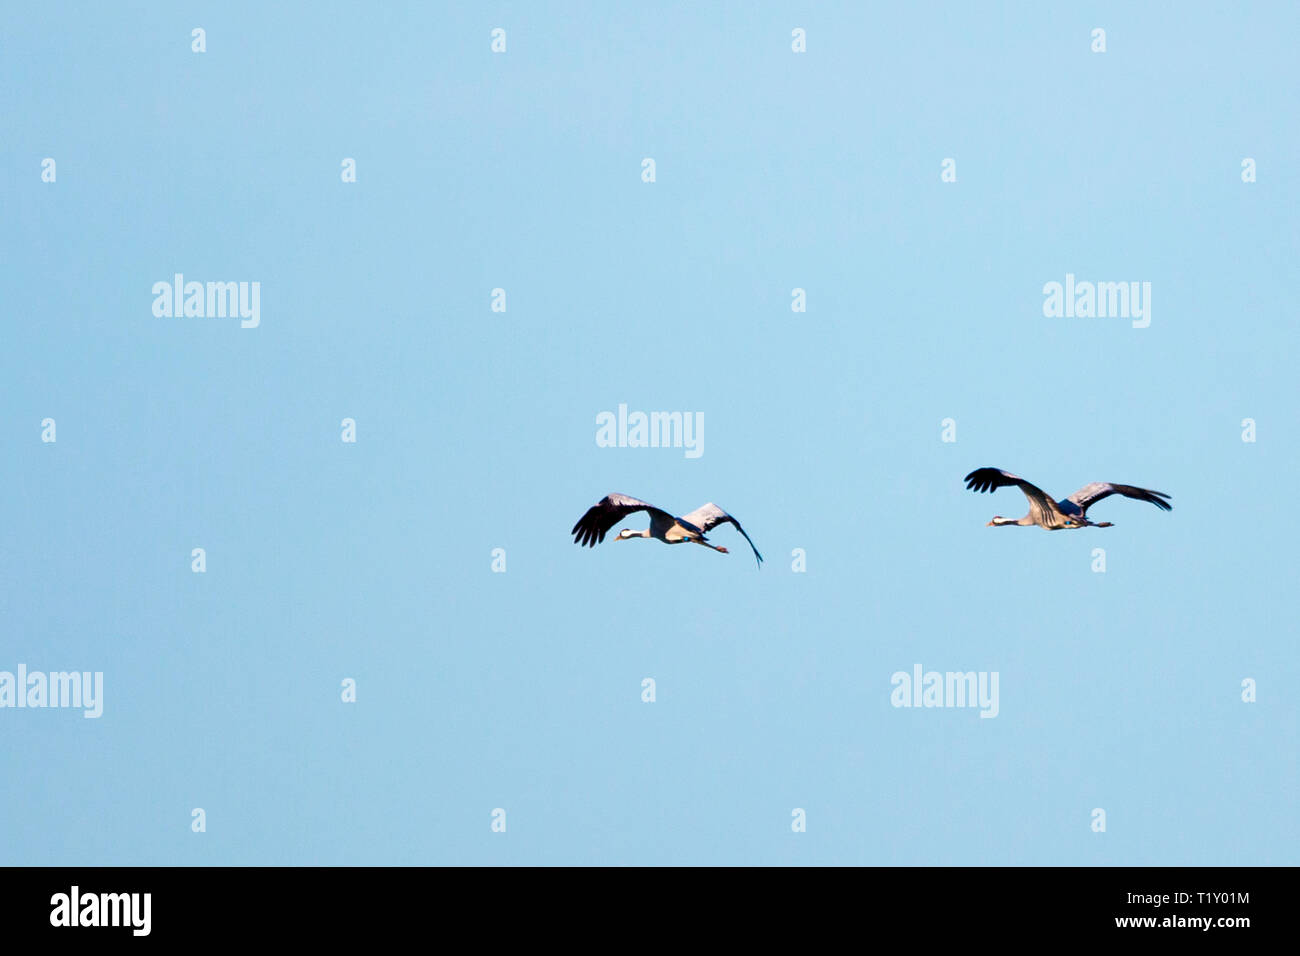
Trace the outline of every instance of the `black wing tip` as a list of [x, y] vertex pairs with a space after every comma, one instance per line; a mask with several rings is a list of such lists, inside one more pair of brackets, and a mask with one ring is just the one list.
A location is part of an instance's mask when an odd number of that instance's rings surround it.
[[1128, 497], [1135, 497], [1153, 504], [1162, 510], [1171, 511], [1173, 506], [1167, 501], [1171, 496], [1163, 492], [1132, 486], [1112, 486], [1125, 489], [1138, 493]]
[[753, 543], [748, 534], [736, 519], [724, 511], [724, 516], [719, 523], [723, 523], [730, 522], [739, 532], [750, 546], [756, 558], [757, 565], [761, 568], [762, 563], [764, 559], [761, 554]]
[[1169, 494], [1162, 492], [1149, 490], [1148, 492], [1151, 497], [1149, 498], [1153, 503], [1166, 510], [1172, 510], [1172, 506], [1167, 499], [1171, 497]]
[[580, 546], [594, 547], [597, 542], [597, 534], [602, 541], [604, 536], [595, 525], [586, 523], [586, 516], [569, 532], [574, 536], [574, 543]]
[[995, 490], [998, 486], [994, 475], [1004, 475], [1003, 471], [998, 468], [989, 466], [975, 469], [962, 479], [967, 483], [966, 488], [971, 491], [984, 492]]
[[602, 541], [605, 534], [599, 529], [599, 523], [596, 519], [609, 496], [605, 497], [602, 501], [589, 508], [575, 524], [570, 532], [574, 537], [574, 543], [580, 546], [594, 547], [597, 542], [597, 534]]

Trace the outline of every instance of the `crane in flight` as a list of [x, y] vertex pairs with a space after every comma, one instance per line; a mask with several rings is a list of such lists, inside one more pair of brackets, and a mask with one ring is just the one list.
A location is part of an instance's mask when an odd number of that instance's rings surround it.
[[676, 517], [644, 501], [618, 493], [611, 493], [589, 509], [577, 522], [571, 531], [576, 544], [592, 547], [604, 540], [607, 532], [630, 514], [643, 511], [650, 515], [650, 527], [644, 530], [622, 529], [614, 540], [619, 541], [634, 538], [654, 538], [668, 544], [690, 542], [705, 546], [724, 554], [729, 553], [727, 548], [710, 544], [705, 535], [720, 524], [729, 523], [734, 525], [750, 545], [760, 566], [763, 559], [750, 538], [738, 522], [714, 503], [708, 503], [683, 517]]
[[1085, 516], [1088, 508], [1099, 501], [1116, 494], [1152, 503], [1164, 511], [1172, 510], [1167, 494], [1128, 485], [1099, 482], [1089, 483], [1065, 499], [1055, 503], [1044, 491], [1022, 478], [997, 468], [987, 467], [974, 470], [966, 476], [967, 489], [978, 492], [990, 492], [999, 488], [1013, 485], [1019, 487], [1029, 501], [1030, 514], [1018, 519], [995, 516], [987, 526], [1038, 526], [1049, 530], [1070, 529], [1085, 527], [1113, 527], [1111, 522], [1094, 523]]

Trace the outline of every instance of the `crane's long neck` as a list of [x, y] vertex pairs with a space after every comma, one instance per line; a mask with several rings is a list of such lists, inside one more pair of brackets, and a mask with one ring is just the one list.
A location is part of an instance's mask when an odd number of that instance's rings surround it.
[[994, 526], [1031, 526], [1035, 524], [1031, 516], [1027, 516], [1017, 519], [1002, 517], [996, 517], [989, 523]]

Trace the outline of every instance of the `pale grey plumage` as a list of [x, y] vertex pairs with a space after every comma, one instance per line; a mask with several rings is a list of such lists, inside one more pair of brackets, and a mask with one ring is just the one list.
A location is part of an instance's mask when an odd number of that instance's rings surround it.
[[735, 519], [714, 503], [710, 502], [704, 505], [680, 519], [698, 528], [703, 532], [707, 533], [720, 524], [731, 523], [742, 535], [750, 545], [758, 561], [761, 565], [762, 558], [749, 536]]
[[1163, 493], [1126, 485], [1103, 482], [1092, 482], [1077, 491], [1060, 503], [1063, 511], [1067, 502], [1076, 506], [1084, 513], [1093, 504], [1111, 495], [1118, 494], [1134, 499], [1147, 501], [1167, 511], [1173, 508], [1165, 499], [1171, 497]]

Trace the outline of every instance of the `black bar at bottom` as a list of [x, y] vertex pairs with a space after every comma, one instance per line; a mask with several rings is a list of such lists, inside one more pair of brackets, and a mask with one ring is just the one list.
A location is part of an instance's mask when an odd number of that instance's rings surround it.
[[1281, 913], [1295, 872], [1277, 868], [1049, 868], [677, 869], [532, 869], [289, 867], [285, 868], [0, 868], [0, 920], [6, 939], [93, 944], [110, 940], [324, 942], [400, 940], [414, 929], [473, 927], [496, 938], [515, 929], [538, 941], [560, 932], [572, 940], [599, 931], [611, 946], [619, 939], [603, 934], [621, 927], [629, 943], [643, 932], [665, 944], [684, 937], [661, 934], [694, 924], [742, 939], [788, 929], [814, 938], [847, 926], [862, 940], [892, 928], [925, 941], [1024, 940], [1092, 938], [1187, 941], [1198, 938], [1231, 945], [1262, 931], [1285, 932], [1289, 920]]

